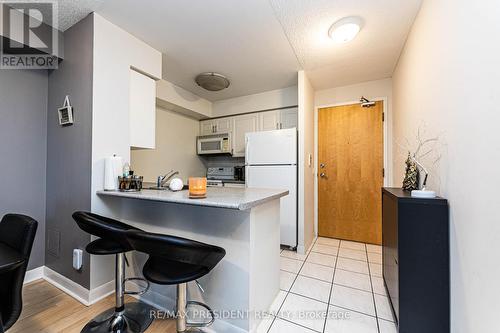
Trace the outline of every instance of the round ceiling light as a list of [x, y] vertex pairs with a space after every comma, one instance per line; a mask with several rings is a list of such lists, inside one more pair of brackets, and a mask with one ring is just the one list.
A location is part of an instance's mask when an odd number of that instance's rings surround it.
[[195, 81], [199, 86], [207, 90], [212, 91], [219, 91], [229, 87], [230, 81], [224, 75], [213, 72], [205, 72], [207, 73], [202, 73], [196, 76]]
[[339, 43], [345, 43], [350, 41], [354, 39], [361, 29], [363, 22], [361, 18], [357, 17], [348, 17], [341, 19], [333, 24], [330, 28], [328, 32], [330, 38], [334, 40], [334, 42]]

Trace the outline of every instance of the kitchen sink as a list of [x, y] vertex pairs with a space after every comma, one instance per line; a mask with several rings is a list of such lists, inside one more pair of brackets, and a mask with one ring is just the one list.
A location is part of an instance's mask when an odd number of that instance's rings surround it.
[[[161, 187], [154, 186], [146, 188], [147, 189], [153, 190], [168, 191], [172, 191], [167, 187]], [[182, 190], [180, 191], [186, 190], [190, 187], [188, 185], [184, 185]]]

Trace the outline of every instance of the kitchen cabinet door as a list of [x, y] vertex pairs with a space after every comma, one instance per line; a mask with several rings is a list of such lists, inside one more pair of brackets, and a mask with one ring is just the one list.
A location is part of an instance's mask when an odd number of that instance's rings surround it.
[[298, 109], [296, 108], [289, 108], [291, 109], [286, 109], [280, 110], [280, 129], [284, 129], [293, 128], [298, 126]]
[[280, 118], [279, 120], [280, 115], [279, 111], [275, 110], [276, 111], [271, 111], [261, 112], [257, 115], [259, 115], [259, 131], [263, 131], [274, 130], [279, 129]]
[[215, 126], [214, 121], [210, 120], [206, 120], [204, 121], [200, 121], [200, 135], [207, 135], [214, 134], [215, 130]]
[[129, 98], [130, 106], [129, 115], [130, 123], [129, 127], [130, 135], [130, 147], [139, 148], [155, 149], [156, 108], [156, 82], [152, 78], [130, 69], [130, 85]]
[[258, 129], [259, 114], [249, 114], [233, 117], [233, 157], [245, 157], [245, 134], [251, 132], [256, 132]]
[[226, 118], [214, 119], [215, 131], [215, 133], [228, 133], [232, 132], [233, 128], [233, 117], [228, 117]]

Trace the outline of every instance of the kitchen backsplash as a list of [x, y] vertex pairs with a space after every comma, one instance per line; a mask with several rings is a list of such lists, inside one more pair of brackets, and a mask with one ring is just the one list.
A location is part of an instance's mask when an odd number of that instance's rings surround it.
[[243, 166], [245, 163], [245, 158], [243, 157], [238, 157], [236, 158], [228, 156], [214, 156], [206, 157], [206, 156], [201, 158], [206, 167], [226, 167]]

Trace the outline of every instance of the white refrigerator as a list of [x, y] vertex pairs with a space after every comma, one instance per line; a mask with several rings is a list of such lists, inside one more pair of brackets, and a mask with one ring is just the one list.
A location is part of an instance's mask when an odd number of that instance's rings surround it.
[[280, 232], [281, 244], [293, 248], [297, 247], [297, 130], [294, 128], [290, 129], [246, 133], [246, 139], [245, 162], [246, 186], [250, 188], [268, 188], [287, 189], [290, 195], [281, 198], [280, 225]]

